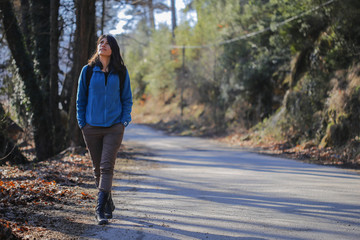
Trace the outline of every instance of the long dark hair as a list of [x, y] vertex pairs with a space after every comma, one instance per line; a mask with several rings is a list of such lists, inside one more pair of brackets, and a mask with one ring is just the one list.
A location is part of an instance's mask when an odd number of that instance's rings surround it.
[[109, 68], [109, 70], [114, 71], [118, 73], [124, 72], [126, 69], [125, 65], [120, 53], [120, 49], [116, 40], [112, 35], [102, 35], [98, 38], [95, 52], [92, 56], [88, 61], [88, 65], [92, 66], [93, 68], [96, 64], [97, 65], [102, 69], [103, 67], [101, 62], [100, 61], [97, 47], [102, 39], [106, 38], [108, 42], [111, 49], [112, 53], [110, 57]]

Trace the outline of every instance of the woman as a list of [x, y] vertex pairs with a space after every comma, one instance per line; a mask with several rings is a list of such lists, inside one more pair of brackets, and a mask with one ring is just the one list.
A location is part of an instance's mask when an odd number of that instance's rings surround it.
[[120, 54], [120, 50], [116, 40], [112, 35], [101, 35], [97, 42], [97, 50], [88, 62], [88, 65], [84, 66], [80, 75], [79, 79], [77, 95], [77, 117], [79, 126], [82, 131], [84, 138], [92, 160], [96, 185], [99, 190], [95, 212], [95, 216], [97, 221], [100, 225], [108, 223], [108, 218], [112, 218], [112, 212], [115, 207], [112, 201], [111, 194], [113, 172], [116, 156], [121, 144], [125, 128], [131, 120], [132, 98], [129, 75]]

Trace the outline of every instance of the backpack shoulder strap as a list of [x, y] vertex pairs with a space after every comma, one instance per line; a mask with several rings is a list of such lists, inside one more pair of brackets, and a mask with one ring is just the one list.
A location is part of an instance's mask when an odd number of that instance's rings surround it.
[[119, 74], [120, 88], [120, 93], [122, 94], [124, 88], [124, 84], [126, 76], [126, 67], [125, 70], [120, 72]]
[[87, 93], [87, 97], [88, 95], [90, 82], [93, 72], [93, 67], [89, 65], [88, 66], [86, 72], [86, 79]]

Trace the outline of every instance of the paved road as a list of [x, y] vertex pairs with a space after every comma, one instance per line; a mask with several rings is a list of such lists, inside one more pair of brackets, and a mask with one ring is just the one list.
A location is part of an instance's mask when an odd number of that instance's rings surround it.
[[143, 126], [134, 124], [127, 128], [125, 140], [126, 145], [138, 144], [146, 146], [154, 154], [147, 154], [139, 158], [139, 166], [135, 166], [128, 170], [126, 177], [117, 181], [114, 187], [117, 209], [110, 225], [103, 227], [96, 226], [84, 237], [88, 239], [254, 239], [360, 239], [360, 175], [350, 171], [308, 164], [292, 160], [254, 154], [209, 140], [196, 138], [166, 136], [162, 133]]

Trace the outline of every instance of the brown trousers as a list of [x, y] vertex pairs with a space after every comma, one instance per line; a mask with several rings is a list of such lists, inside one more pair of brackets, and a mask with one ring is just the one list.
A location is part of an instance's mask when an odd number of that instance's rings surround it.
[[124, 131], [124, 124], [119, 123], [109, 127], [98, 127], [87, 124], [82, 129], [83, 136], [90, 154], [91, 159], [93, 164], [94, 175], [96, 184], [99, 190], [103, 191], [110, 192], [112, 187], [113, 173], [116, 157], [122, 142]]

